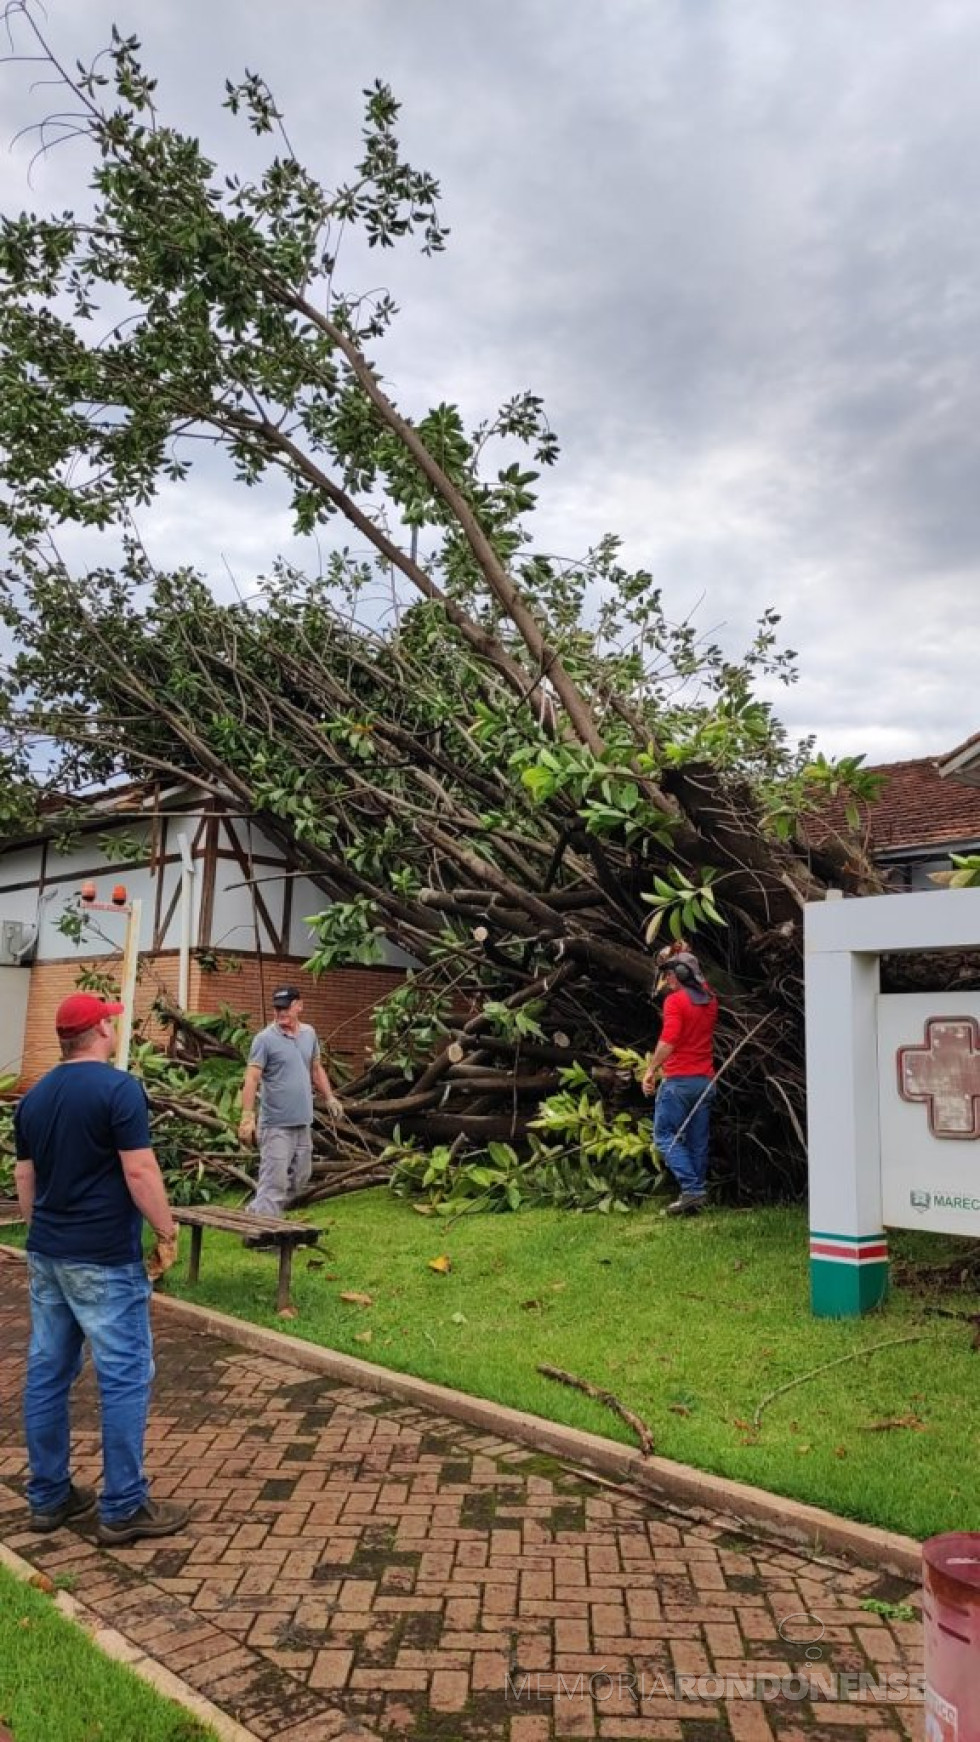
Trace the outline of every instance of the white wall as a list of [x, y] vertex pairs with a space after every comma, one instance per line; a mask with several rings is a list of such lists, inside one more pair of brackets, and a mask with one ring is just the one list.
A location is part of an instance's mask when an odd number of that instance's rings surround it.
[[38, 883], [42, 859], [42, 850], [39, 844], [0, 855], [0, 891], [15, 883]]
[[[256, 887], [274, 928], [281, 929], [285, 885], [277, 873], [288, 869], [281, 851], [244, 820], [235, 819], [223, 821], [218, 831], [210, 944], [212, 948], [248, 952], [276, 952], [279, 946], [257, 907], [254, 892]], [[220, 856], [231, 851], [235, 845], [246, 861], [245, 867], [236, 859]]]
[[9, 1074], [19, 1075], [23, 1050], [29, 989], [31, 976], [29, 968], [0, 966], [0, 1078]]
[[[159, 867], [154, 882], [154, 903], [158, 884], [162, 881], [159, 909], [160, 921], [163, 931], [158, 947], [165, 950], [178, 950], [181, 941], [182, 913], [179, 895], [183, 876], [183, 861], [178, 837], [183, 834], [191, 851], [198, 825], [197, 818], [171, 817], [165, 822], [162, 839], [167, 862]], [[191, 910], [190, 940], [192, 950], [200, 942], [200, 916], [205, 878], [204, 857], [192, 857], [194, 872], [190, 884]], [[154, 919], [152, 913], [145, 921], [144, 948], [149, 948], [154, 929]], [[171, 913], [170, 908], [176, 894], [178, 898]]]
[[[125, 918], [114, 913], [93, 913], [77, 946], [57, 928], [67, 907], [75, 905], [80, 878], [45, 888], [42, 906], [37, 956], [38, 961], [65, 959], [75, 954], [81, 957], [97, 957], [118, 953], [124, 944]], [[141, 899], [143, 904], [141, 948], [148, 951], [151, 943], [156, 891], [156, 879], [147, 868], [135, 869], [129, 866], [112, 865], [94, 873], [98, 899], [108, 901], [114, 884], [124, 883], [130, 899]], [[99, 854], [91, 850], [83, 869], [90, 874], [99, 864]]]
[[[38, 912], [38, 888], [42, 858], [41, 848], [37, 846], [0, 855], [0, 921], [9, 920], [32, 926], [36, 923]], [[19, 888], [11, 887], [18, 884], [27, 886]]]
[[323, 912], [330, 904], [330, 898], [307, 879], [294, 879], [289, 946], [289, 953], [308, 957], [316, 946], [315, 935], [304, 922], [306, 917]]
[[[97, 833], [86, 835], [69, 853], [60, 853], [49, 843], [45, 860], [41, 844], [0, 855], [0, 918], [40, 926], [36, 956], [38, 962], [113, 955], [123, 946], [123, 923], [112, 914], [95, 914], [77, 946], [57, 928], [67, 906], [75, 905], [82, 880], [95, 880], [100, 900], [108, 900], [114, 883], [125, 883], [129, 896], [143, 901], [141, 950], [152, 948], [159, 879], [163, 884], [159, 912], [163, 919], [182, 878], [177, 835], [183, 831], [192, 842], [198, 827], [198, 817], [168, 816], [158, 846], [173, 863], [166, 863], [155, 871], [106, 860], [99, 850]], [[287, 889], [291, 890], [291, 916], [286, 953], [306, 959], [315, 949], [315, 938], [304, 919], [330, 905], [329, 898], [307, 878], [277, 876], [289, 869], [281, 850], [255, 828], [236, 818], [221, 821], [217, 834], [218, 855], [229, 854], [235, 840], [250, 869], [231, 856], [216, 857], [209, 947], [234, 952], [276, 953], [280, 946], [257, 910], [253, 889], [245, 880], [251, 874], [274, 927], [281, 928]], [[192, 949], [202, 945], [200, 918], [205, 880], [204, 858], [196, 857], [192, 889]], [[134, 817], [112, 830], [144, 843], [147, 857], [151, 848], [151, 823]], [[160, 944], [163, 949], [176, 949], [180, 941], [180, 907], [178, 902]], [[388, 966], [412, 966], [412, 958], [385, 941], [381, 961]], [[46, 887], [38, 898], [43, 864]]]
[[[197, 818], [165, 818], [163, 834], [153, 841], [151, 824], [143, 819], [126, 820], [125, 826], [107, 832], [124, 833], [142, 846], [148, 859], [152, 849], [175, 860], [154, 869], [106, 859], [99, 848], [99, 836], [92, 831], [69, 852], [61, 853], [49, 842], [46, 857], [41, 844], [0, 855], [0, 918], [39, 926], [37, 961], [112, 955], [123, 946], [123, 921], [112, 914], [93, 914], [78, 945], [57, 928], [66, 910], [75, 907], [82, 880], [95, 881], [99, 900], [109, 900], [114, 885], [124, 883], [130, 898], [143, 901], [141, 948], [148, 952], [153, 944], [158, 890], [162, 878], [160, 916], [163, 920], [182, 878], [177, 835], [183, 831], [191, 842], [199, 824]], [[192, 945], [198, 941], [204, 862], [196, 858], [192, 892]], [[180, 941], [181, 919], [178, 901], [159, 946], [176, 950]], [[45, 890], [39, 888], [43, 866]]]
[[[319, 914], [331, 905], [330, 898], [307, 879], [295, 879], [290, 930], [289, 953], [306, 957], [311, 955], [316, 946], [316, 934], [303, 922], [307, 916]], [[380, 965], [395, 966], [417, 966], [412, 957], [384, 939], [380, 961]]]

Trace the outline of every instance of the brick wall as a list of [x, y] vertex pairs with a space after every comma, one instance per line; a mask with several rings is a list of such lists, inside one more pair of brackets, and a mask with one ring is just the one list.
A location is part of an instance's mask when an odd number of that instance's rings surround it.
[[[388, 967], [356, 967], [332, 970], [316, 980], [302, 969], [302, 958], [240, 956], [218, 951], [218, 971], [204, 972], [192, 956], [189, 993], [190, 1009], [203, 1013], [217, 1012], [223, 1004], [249, 1015], [257, 1028], [271, 1017], [271, 990], [284, 980], [295, 984], [303, 990], [305, 1019], [313, 1023], [328, 1054], [341, 1058], [352, 1074], [360, 1073], [372, 1041], [371, 1015], [375, 1005], [403, 980], [403, 969]], [[105, 958], [74, 958], [37, 964], [31, 969], [21, 1086], [26, 1089], [59, 1059], [60, 1051], [54, 1029], [54, 1013], [61, 1000], [75, 990], [78, 973], [84, 968], [112, 971]], [[155, 998], [165, 989], [175, 1002], [178, 976], [178, 953], [171, 951], [141, 958], [142, 971], [136, 994], [136, 1019], [150, 1037], [160, 1034], [148, 1016]]]
[[225, 1003], [235, 1010], [248, 1012], [258, 1025], [271, 1019], [271, 993], [279, 983], [293, 983], [303, 991], [304, 1019], [313, 1024], [327, 1053], [342, 1059], [352, 1073], [359, 1073], [365, 1064], [365, 1053], [373, 1045], [372, 1014], [374, 1007], [404, 980], [404, 969], [392, 967], [356, 967], [333, 969], [316, 978], [304, 972], [300, 957], [244, 956], [227, 955], [218, 951], [219, 971], [201, 974], [197, 1008], [202, 1012], [215, 1012]]
[[[74, 957], [60, 961], [37, 963], [32, 967], [26, 1021], [21, 1086], [28, 1087], [60, 1059], [60, 1050], [54, 1028], [55, 1012], [62, 999], [77, 990], [78, 973], [87, 968], [103, 973], [118, 971], [119, 963], [103, 958]], [[141, 958], [142, 974], [137, 985], [135, 1019], [143, 1024], [145, 1034], [160, 1037], [160, 1031], [150, 1018], [150, 1010], [156, 998], [165, 990], [175, 1001], [178, 977], [177, 952], [167, 952], [156, 956]], [[196, 964], [192, 964], [190, 999], [194, 1005]]]

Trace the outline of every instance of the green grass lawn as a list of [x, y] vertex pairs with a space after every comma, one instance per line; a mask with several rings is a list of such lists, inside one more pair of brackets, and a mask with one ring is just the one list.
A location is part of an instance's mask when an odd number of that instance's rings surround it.
[[23, 1583], [0, 1566], [0, 1720], [18, 1742], [153, 1742], [216, 1742], [214, 1732], [201, 1726], [191, 1715], [156, 1693], [124, 1666], [105, 1657], [78, 1626], [58, 1613], [49, 1597]]
[[[286, 1324], [274, 1315], [275, 1258], [246, 1252], [235, 1238], [206, 1232], [200, 1284], [193, 1290], [186, 1285], [186, 1255], [166, 1280], [167, 1291], [293, 1335], [601, 1434], [635, 1442], [612, 1412], [536, 1373], [539, 1361], [560, 1366], [611, 1390], [650, 1423], [661, 1455], [920, 1537], [955, 1528], [980, 1530], [980, 1496], [974, 1484], [980, 1449], [980, 1355], [971, 1349], [971, 1327], [925, 1313], [929, 1301], [895, 1291], [884, 1309], [859, 1321], [814, 1320], [809, 1313], [806, 1219], [802, 1209], [715, 1210], [684, 1224], [664, 1220], [655, 1209], [624, 1217], [544, 1211], [465, 1218], [449, 1228], [378, 1189], [341, 1199], [311, 1213], [327, 1229], [318, 1255], [299, 1254], [294, 1265], [296, 1320]], [[891, 1338], [918, 1335], [925, 1339], [840, 1365], [772, 1401], [753, 1432], [752, 1413], [768, 1392], [824, 1363]], [[937, 1245], [912, 1234], [893, 1238], [893, 1250], [937, 1258]], [[450, 1275], [434, 1274], [427, 1262], [445, 1251], [453, 1261]], [[370, 1307], [342, 1303], [342, 1290], [370, 1294]], [[980, 1303], [958, 1296], [944, 1303], [966, 1311]]]

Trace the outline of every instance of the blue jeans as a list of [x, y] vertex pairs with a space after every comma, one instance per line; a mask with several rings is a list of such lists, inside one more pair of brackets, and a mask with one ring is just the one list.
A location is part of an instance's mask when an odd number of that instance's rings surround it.
[[683, 1193], [700, 1194], [704, 1193], [708, 1164], [711, 1109], [715, 1091], [714, 1079], [703, 1076], [676, 1076], [663, 1078], [657, 1093], [653, 1123], [654, 1141], [662, 1160], [673, 1174]]
[[150, 1285], [142, 1262], [113, 1266], [71, 1262], [31, 1253], [28, 1257], [30, 1278], [31, 1332], [24, 1399], [24, 1415], [30, 1470], [27, 1495], [32, 1510], [51, 1511], [60, 1506], [68, 1495], [70, 1480], [70, 1390], [83, 1365], [83, 1341], [89, 1344], [100, 1393], [103, 1458], [103, 1488], [99, 1512], [105, 1523], [127, 1518], [145, 1504], [149, 1492], [143, 1469], [144, 1438], [154, 1369], [149, 1314]]

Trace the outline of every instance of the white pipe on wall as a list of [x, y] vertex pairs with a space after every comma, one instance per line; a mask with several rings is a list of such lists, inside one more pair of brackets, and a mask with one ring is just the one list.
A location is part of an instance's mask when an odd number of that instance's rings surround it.
[[128, 1069], [133, 1024], [140, 941], [142, 904], [138, 898], [129, 903], [121, 978], [120, 999], [124, 1006], [124, 1011], [118, 1022], [115, 1061], [117, 1067], [122, 1070]]
[[177, 838], [182, 861], [180, 911], [180, 927], [177, 1000], [181, 1011], [187, 1011], [189, 1001], [190, 957], [193, 911], [193, 881], [196, 870], [187, 835], [181, 832]]

